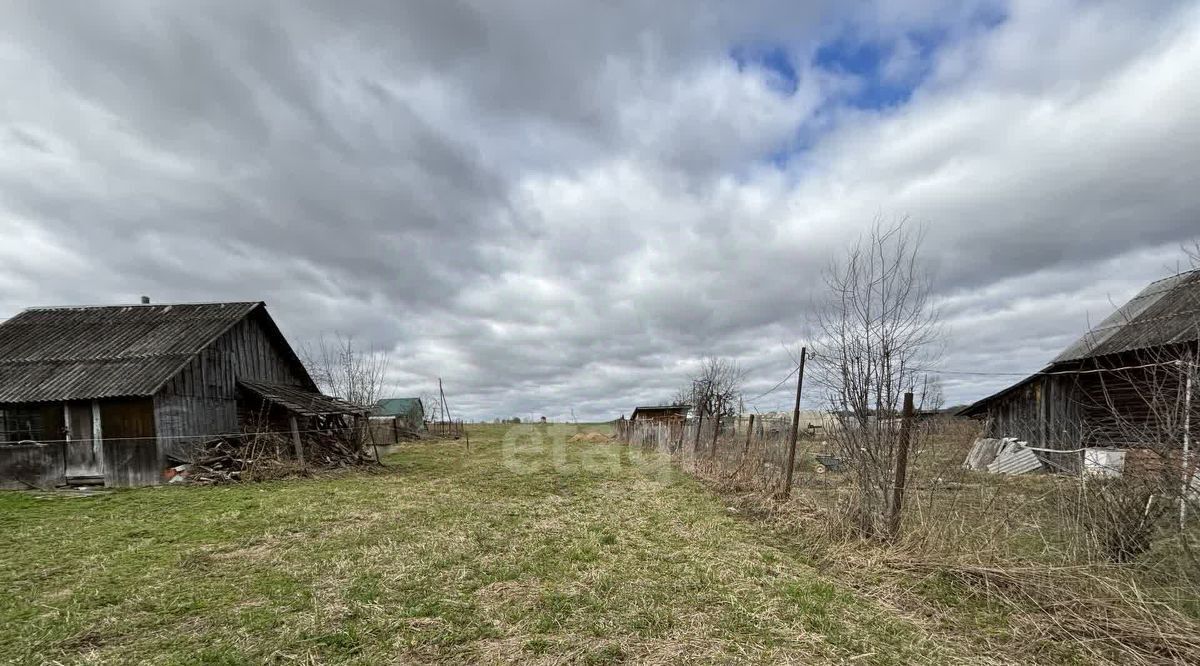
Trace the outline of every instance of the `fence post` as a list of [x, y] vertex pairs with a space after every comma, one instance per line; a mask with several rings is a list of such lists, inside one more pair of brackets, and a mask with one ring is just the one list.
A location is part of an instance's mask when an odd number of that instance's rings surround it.
[[913, 393], [905, 392], [904, 399], [901, 426], [895, 464], [893, 487], [888, 524], [888, 530], [890, 537], [894, 539], [898, 535], [901, 517], [911, 435], [914, 417]]
[[1191, 476], [1189, 467], [1193, 377], [1193, 363], [1189, 357], [1186, 366], [1183, 430], [1181, 460], [1182, 464], [1182, 484], [1179, 511], [1179, 525], [1181, 532], [1186, 528], [1188, 498], [1191, 485]]
[[800, 410], [800, 405], [804, 375], [804, 369], [806, 358], [806, 347], [802, 347], [798, 375], [796, 396], [794, 406], [791, 428], [789, 438], [789, 445], [784, 487], [782, 493], [784, 499], [790, 498], [792, 484], [798, 433], [798, 426]]
[[718, 401], [718, 405], [713, 434], [709, 455], [710, 459], [715, 459], [717, 445], [722, 419], [722, 414], [724, 406], [723, 401]]
[[745, 448], [745, 452], [749, 452], [748, 451], [750, 445], [754, 427], [755, 415], [751, 413], [747, 430]]

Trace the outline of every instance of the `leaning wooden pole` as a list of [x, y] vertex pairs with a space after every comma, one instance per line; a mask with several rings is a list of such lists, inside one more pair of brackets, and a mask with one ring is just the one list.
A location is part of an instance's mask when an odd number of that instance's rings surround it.
[[900, 435], [896, 454], [895, 469], [891, 502], [889, 508], [888, 532], [891, 538], [898, 537], [903, 505], [903, 498], [905, 486], [910, 444], [914, 418], [913, 393], [905, 392], [904, 399]]
[[746, 438], [744, 451], [748, 452], [751, 442], [754, 426], [755, 418], [755, 414], [751, 413], [750, 415]]
[[785, 475], [785, 481], [782, 496], [786, 499], [790, 497], [792, 485], [799, 425], [800, 407], [806, 358], [806, 347], [802, 347], [798, 372], [797, 387], [789, 437], [788, 457]]
[[438, 378], [440, 400], [442, 409], [442, 420], [447, 422], [451, 420], [450, 414], [444, 392], [441, 377]]
[[298, 426], [297, 420], [294, 414], [288, 415], [292, 432], [294, 451], [295, 455], [302, 469], [306, 468], [303, 449]]

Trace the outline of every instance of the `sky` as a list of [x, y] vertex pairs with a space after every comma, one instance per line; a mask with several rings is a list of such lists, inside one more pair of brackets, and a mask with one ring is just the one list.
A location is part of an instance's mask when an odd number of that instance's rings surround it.
[[[774, 387], [793, 367], [787, 350], [808, 342], [823, 269], [877, 219], [906, 219], [925, 230], [924, 253], [947, 334], [938, 368], [948, 403], [970, 402], [1032, 372], [1150, 281], [1176, 272], [1185, 260], [1179, 247], [1200, 235], [1200, 5], [1194, 2], [940, 1], [789, 2], [488, 0], [474, 2], [262, 0], [221, 2], [14, 0], [0, 10], [0, 319], [34, 305], [104, 304], [263, 300], [295, 347], [339, 333], [390, 355], [389, 394], [427, 394], [442, 377], [454, 416], [608, 419], [669, 398], [707, 354], [739, 361], [750, 397]], [[785, 407], [791, 392], [783, 387], [746, 405], [762, 412]]]

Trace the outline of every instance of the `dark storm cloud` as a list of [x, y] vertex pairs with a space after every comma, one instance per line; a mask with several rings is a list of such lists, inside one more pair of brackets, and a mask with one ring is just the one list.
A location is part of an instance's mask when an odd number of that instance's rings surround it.
[[[923, 226], [950, 334], [942, 367], [1002, 373], [1034, 370], [1106, 310], [1167, 270], [1200, 214], [1192, 180], [1200, 147], [1200, 113], [1195, 107], [1200, 20], [1195, 9], [1173, 3], [877, 3], [845, 9], [835, 3], [280, 2], [13, 2], [0, 11], [0, 70], [9, 84], [0, 119], [0, 317], [30, 304], [133, 301], [143, 292], [161, 301], [263, 298], [297, 344], [337, 330], [392, 351], [395, 391], [418, 394], [444, 376], [460, 415], [615, 416], [636, 403], [666, 399], [705, 353], [736, 356], [750, 372], [749, 393], [769, 390], [790, 368], [785, 346], [804, 341], [823, 265], [877, 216], [908, 215]], [[822, 46], [870, 43], [892, 85], [914, 86], [897, 106], [862, 108], [861, 77], [814, 61]], [[970, 400], [1011, 380], [1006, 376], [947, 374], [948, 398]], [[750, 51], [785, 60], [795, 85], [779, 86], [779, 65], [732, 57]], [[912, 40], [929, 33], [940, 37], [913, 62]], [[782, 390], [754, 403], [761, 410], [787, 403]]]

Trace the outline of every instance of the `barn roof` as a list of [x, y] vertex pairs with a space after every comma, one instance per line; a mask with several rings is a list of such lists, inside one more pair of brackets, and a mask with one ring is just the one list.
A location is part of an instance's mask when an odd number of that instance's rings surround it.
[[243, 380], [237, 383], [266, 401], [277, 405], [296, 414], [304, 416], [322, 416], [346, 414], [365, 414], [368, 409], [328, 396], [296, 386], [247, 381]]
[[419, 409], [423, 412], [423, 405], [421, 399], [413, 397], [411, 398], [389, 398], [379, 400], [375, 405], [372, 411], [372, 416], [407, 416], [415, 409]]
[[1130, 352], [1159, 348], [1200, 340], [1200, 270], [1193, 270], [1153, 282], [1063, 351], [1043, 370], [978, 401], [959, 411], [958, 415], [975, 416], [986, 412], [988, 404], [1026, 385], [1038, 377], [1083, 360]]
[[[0, 324], [0, 403], [55, 401], [153, 395], [200, 352], [238, 322], [256, 312], [261, 312], [269, 332], [283, 339], [261, 302], [29, 308]], [[294, 359], [294, 354], [283, 340], [283, 346]]]
[[658, 406], [639, 406], [635, 407], [631, 415], [631, 419], [635, 419], [640, 412], [664, 412], [685, 414], [692, 408], [688, 405], [660, 405]]
[[1200, 332], [1200, 270], [1194, 270], [1151, 283], [1138, 294], [1057, 356], [1052, 364], [1196, 341]]

